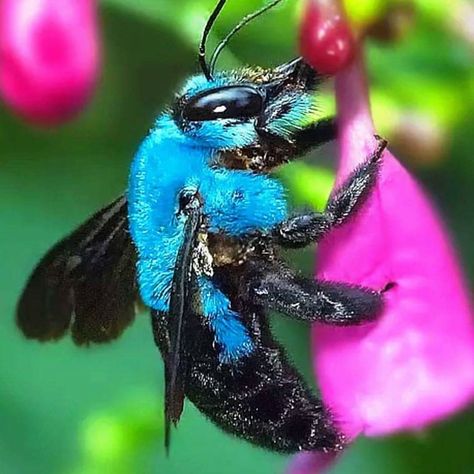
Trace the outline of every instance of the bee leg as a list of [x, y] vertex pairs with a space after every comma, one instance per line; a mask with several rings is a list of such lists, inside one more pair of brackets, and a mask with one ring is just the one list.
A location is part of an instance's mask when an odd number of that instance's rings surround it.
[[292, 139], [294, 146], [293, 152], [295, 158], [305, 154], [311, 150], [311, 149], [336, 139], [337, 137], [337, 121], [335, 117], [327, 117], [329, 118], [322, 119], [296, 132]]
[[379, 169], [383, 152], [387, 144], [385, 140], [380, 139], [376, 149], [364, 164], [354, 170], [347, 180], [343, 183], [341, 187], [332, 194], [323, 213], [312, 213], [293, 217], [288, 219], [275, 228], [272, 235], [275, 243], [285, 247], [294, 248], [302, 247], [319, 240], [332, 229], [342, 224], [356, 212], [364, 202], [374, 187]]
[[337, 126], [335, 117], [323, 119], [295, 132], [291, 137], [283, 137], [265, 124], [257, 123], [256, 130], [260, 137], [279, 151], [284, 151], [284, 163], [288, 162], [298, 158], [303, 155], [311, 149], [317, 147], [335, 139], [337, 135]]
[[374, 320], [381, 313], [383, 306], [383, 298], [381, 293], [368, 288], [335, 282], [316, 281], [296, 275], [282, 263], [276, 263], [255, 265], [255, 270], [247, 285], [247, 293], [249, 300], [266, 308], [280, 312], [298, 320], [317, 321], [337, 325], [354, 325]]

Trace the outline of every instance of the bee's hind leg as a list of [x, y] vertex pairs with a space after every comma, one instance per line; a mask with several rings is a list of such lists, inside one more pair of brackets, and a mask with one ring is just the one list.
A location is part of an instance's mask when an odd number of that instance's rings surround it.
[[265, 308], [277, 311], [299, 320], [314, 321], [337, 325], [354, 325], [373, 320], [381, 313], [383, 306], [383, 300], [382, 293], [371, 289], [337, 282], [318, 281], [296, 275], [283, 262], [257, 262], [253, 267], [246, 284], [247, 296], [254, 304], [258, 304]]

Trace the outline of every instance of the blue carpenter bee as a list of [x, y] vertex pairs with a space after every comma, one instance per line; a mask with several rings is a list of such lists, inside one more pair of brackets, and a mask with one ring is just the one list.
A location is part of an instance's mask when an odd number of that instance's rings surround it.
[[[340, 283], [315, 281], [296, 275], [279, 257], [279, 248], [298, 248], [317, 241], [348, 218], [361, 205], [373, 186], [385, 142], [330, 198], [325, 212], [289, 216], [283, 186], [268, 174], [274, 168], [300, 156], [313, 147], [332, 139], [336, 133], [333, 118], [306, 123], [314, 105], [312, 95], [321, 79], [301, 58], [270, 70], [248, 68], [232, 72], [213, 72], [218, 53], [230, 36], [222, 42], [209, 67], [205, 58], [206, 37], [226, 0], [220, 0], [203, 33], [199, 55], [203, 74], [190, 78], [178, 96], [171, 110], [162, 114], [141, 145], [132, 164], [128, 193], [97, 213], [47, 253], [32, 274], [18, 305], [17, 321], [25, 336], [43, 341], [58, 339], [70, 330], [75, 344], [103, 343], [117, 338], [134, 319], [136, 303], [140, 298], [150, 309], [154, 337], [164, 359], [166, 380], [165, 402], [166, 442], [169, 446], [170, 424], [178, 424], [185, 397], [220, 428], [257, 445], [281, 452], [340, 449], [344, 441], [320, 400], [313, 395], [270, 332], [266, 311], [276, 310], [296, 319], [342, 325], [355, 324], [375, 318], [383, 302], [379, 292]], [[243, 19], [234, 32], [251, 19], [254, 15]]]

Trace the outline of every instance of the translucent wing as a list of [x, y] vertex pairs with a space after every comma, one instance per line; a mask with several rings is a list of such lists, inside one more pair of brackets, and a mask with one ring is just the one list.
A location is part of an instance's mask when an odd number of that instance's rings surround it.
[[178, 422], [183, 409], [184, 397], [184, 387], [186, 379], [187, 361], [187, 350], [183, 343], [183, 338], [186, 322], [186, 317], [192, 310], [194, 279], [192, 268], [193, 251], [195, 247], [201, 220], [201, 212], [199, 207], [188, 210], [184, 233], [183, 242], [179, 250], [174, 270], [168, 319], [169, 349], [164, 357], [166, 381], [165, 398], [165, 446], [167, 451], [169, 450], [170, 436], [170, 425]]
[[17, 323], [26, 337], [42, 341], [58, 339], [70, 328], [74, 342], [80, 345], [92, 342], [97, 343], [106, 342], [117, 338], [134, 319], [135, 311], [135, 303], [138, 297], [135, 266], [136, 260], [135, 250], [128, 231], [127, 202], [123, 195], [111, 204], [99, 211], [75, 231], [57, 244], [44, 256], [31, 275], [20, 299], [17, 310]]

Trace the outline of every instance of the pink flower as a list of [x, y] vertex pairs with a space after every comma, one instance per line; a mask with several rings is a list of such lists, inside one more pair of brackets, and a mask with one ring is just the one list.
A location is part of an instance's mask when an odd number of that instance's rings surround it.
[[[389, 284], [393, 286], [385, 294], [385, 311], [377, 322], [359, 327], [335, 327], [315, 325], [313, 329], [314, 366], [324, 402], [333, 411], [336, 421], [349, 440], [360, 434], [371, 436], [387, 435], [398, 431], [419, 430], [467, 406], [474, 398], [474, 325], [465, 286], [453, 251], [439, 218], [418, 185], [390, 152], [386, 151], [376, 189], [355, 217], [332, 233], [319, 245], [317, 277], [321, 279], [348, 282], [381, 290]], [[376, 145], [362, 63], [358, 60], [336, 76], [336, 95], [340, 128], [338, 184], [366, 158]], [[325, 469], [331, 460], [329, 455], [303, 453], [293, 462], [291, 474], [314, 474]]]
[[56, 124], [72, 117], [79, 112], [90, 97], [97, 79], [99, 67], [99, 48], [95, 0], [1, 0], [0, 5], [0, 96], [18, 114], [34, 122], [44, 124]]
[[[463, 407], [474, 398], [474, 325], [466, 291], [454, 253], [438, 217], [414, 180], [390, 153], [386, 151], [383, 165], [375, 191], [362, 210], [351, 222], [332, 233], [320, 244], [318, 277], [355, 283], [381, 289], [390, 283], [395, 285], [385, 295], [386, 306], [383, 316], [375, 325], [356, 328], [315, 327], [316, 368], [326, 402], [335, 410], [346, 433], [353, 436], [361, 432], [370, 435], [381, 435], [400, 430], [419, 429]], [[361, 63], [357, 62], [336, 77], [336, 91], [340, 124], [340, 161], [337, 177], [338, 183], [375, 148], [374, 132]]]

